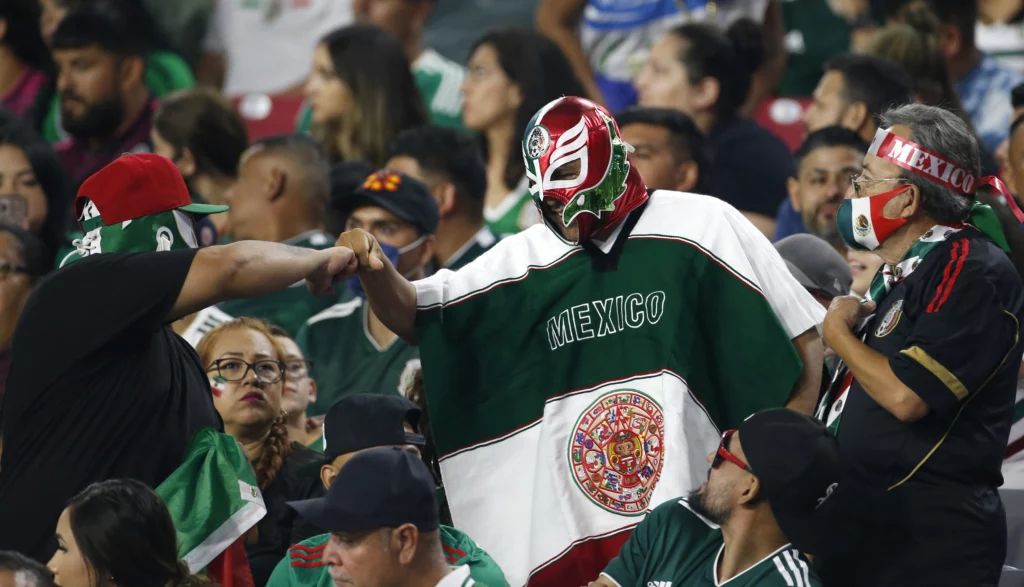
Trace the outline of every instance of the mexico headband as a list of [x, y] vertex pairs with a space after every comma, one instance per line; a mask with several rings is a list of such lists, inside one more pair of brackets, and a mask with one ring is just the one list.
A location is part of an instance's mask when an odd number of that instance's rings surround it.
[[909, 140], [894, 134], [888, 129], [879, 128], [867, 152], [900, 167], [963, 195], [973, 198], [978, 187], [983, 186], [991, 186], [1004, 200], [1019, 222], [1024, 222], [1024, 214], [1017, 205], [1013, 197], [1000, 179], [991, 175], [977, 180], [972, 173], [942, 156]]

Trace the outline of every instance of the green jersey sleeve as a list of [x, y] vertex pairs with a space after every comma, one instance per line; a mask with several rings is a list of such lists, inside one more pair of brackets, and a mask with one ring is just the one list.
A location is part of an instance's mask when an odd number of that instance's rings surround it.
[[441, 525], [440, 530], [443, 550], [448, 564], [452, 566], [460, 566], [465, 565], [469, 567], [470, 576], [478, 585], [483, 584], [493, 587], [507, 587], [508, 584], [500, 568], [487, 552], [482, 549], [466, 534], [454, 528]]
[[290, 566], [289, 557], [285, 557], [277, 564], [268, 580], [266, 587], [291, 587]]

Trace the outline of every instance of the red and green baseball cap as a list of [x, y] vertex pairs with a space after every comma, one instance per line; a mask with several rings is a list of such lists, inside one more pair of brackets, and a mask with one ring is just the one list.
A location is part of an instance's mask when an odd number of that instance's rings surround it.
[[157, 251], [197, 247], [194, 229], [194, 217], [228, 211], [228, 206], [193, 203], [186, 185], [178, 169], [169, 159], [153, 154], [126, 154], [116, 159], [86, 180], [79, 189], [75, 202], [75, 209], [84, 237], [73, 242], [77, 249], [62, 260], [61, 265], [89, 255], [107, 252], [128, 252]]

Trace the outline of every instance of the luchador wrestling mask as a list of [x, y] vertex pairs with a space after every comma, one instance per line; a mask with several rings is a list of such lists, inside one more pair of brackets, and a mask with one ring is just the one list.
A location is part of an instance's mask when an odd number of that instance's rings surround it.
[[170, 160], [153, 154], [122, 155], [82, 183], [75, 201], [76, 211], [84, 237], [73, 242], [76, 248], [61, 261], [61, 266], [89, 255], [110, 252], [134, 252], [161, 251], [197, 247], [193, 217], [226, 211], [228, 206], [193, 204], [182, 176]]
[[[577, 97], [563, 97], [551, 102], [538, 111], [526, 127], [522, 148], [531, 194], [550, 228], [561, 236], [562, 232], [543, 212], [542, 202], [548, 197], [563, 205], [558, 221], [567, 229], [575, 220], [578, 230], [578, 241], [586, 240], [618, 222], [648, 199], [647, 191], [638, 173], [628, 161], [628, 152], [633, 149], [621, 139], [617, 124], [608, 112], [596, 103]], [[578, 165], [578, 171], [566, 176], [563, 167]]]

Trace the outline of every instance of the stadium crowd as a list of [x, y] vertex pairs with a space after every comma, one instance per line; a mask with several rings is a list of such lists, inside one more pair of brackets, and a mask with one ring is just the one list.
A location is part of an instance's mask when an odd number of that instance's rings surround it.
[[1024, 585], [1024, 0], [0, 0], [0, 587], [443, 587], [952, 586]]

